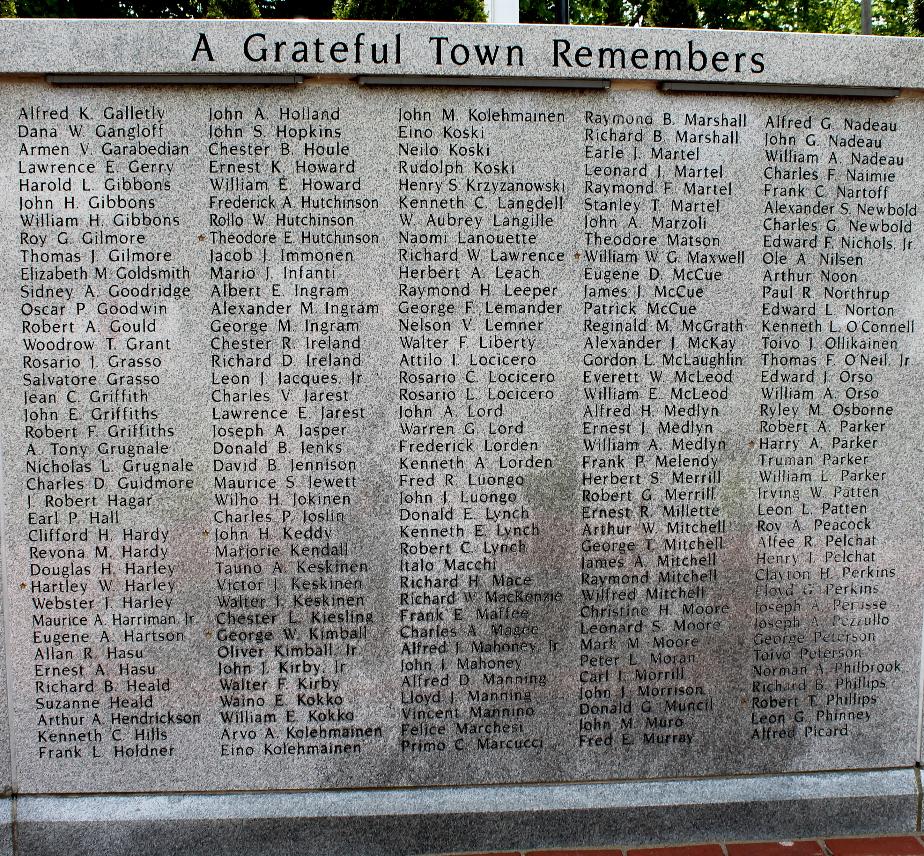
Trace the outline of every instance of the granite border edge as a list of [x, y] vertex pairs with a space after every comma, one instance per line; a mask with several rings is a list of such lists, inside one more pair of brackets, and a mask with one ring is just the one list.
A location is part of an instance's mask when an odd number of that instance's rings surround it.
[[67, 852], [114, 856], [123, 854], [174, 853], [223, 855], [227, 853], [348, 856], [415, 856], [426, 853], [559, 846], [652, 845], [713, 840], [750, 840], [920, 832], [921, 791], [916, 768], [890, 770], [585, 784], [258, 793], [95, 795], [29, 795], [0, 800], [0, 825], [6, 824], [9, 849], [0, 841], [0, 853], [33, 856]]

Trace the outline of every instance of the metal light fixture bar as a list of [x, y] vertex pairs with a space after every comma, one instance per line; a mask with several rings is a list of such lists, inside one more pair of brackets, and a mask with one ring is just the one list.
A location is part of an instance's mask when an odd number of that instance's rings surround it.
[[216, 85], [223, 86], [246, 85], [287, 86], [300, 84], [306, 79], [305, 75], [277, 74], [149, 74], [145, 73], [129, 74], [55, 73], [46, 75], [46, 80], [49, 84], [60, 85], [93, 85], [97, 86], [116, 85]]
[[662, 91], [671, 92], [714, 93], [768, 95], [873, 98], [895, 98], [901, 93], [901, 88], [879, 87], [862, 87], [786, 84], [767, 84], [685, 81], [661, 81], [659, 87]]

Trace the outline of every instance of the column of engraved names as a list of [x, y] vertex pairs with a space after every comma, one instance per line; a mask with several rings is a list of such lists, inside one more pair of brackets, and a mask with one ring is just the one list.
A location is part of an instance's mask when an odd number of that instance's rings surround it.
[[656, 170], [648, 161], [644, 148], [652, 143], [652, 115], [590, 110], [583, 115], [581, 221], [584, 243], [581, 288], [583, 303], [583, 407], [581, 423], [581, 487], [578, 744], [582, 747], [610, 749], [635, 742], [631, 684], [622, 679], [630, 675], [628, 641], [650, 630], [651, 609], [641, 597], [643, 584], [650, 580], [640, 526], [641, 500], [651, 498], [650, 478], [643, 479], [645, 421], [653, 412], [649, 391], [643, 384], [642, 366], [653, 364], [652, 355], [663, 350], [669, 322], [649, 317], [643, 301], [653, 274], [644, 266], [657, 260], [659, 237], [640, 227], [640, 217], [648, 217]]
[[168, 667], [174, 651], [184, 640], [194, 616], [181, 607], [182, 579], [174, 554], [174, 534], [154, 504], [192, 489], [194, 467], [175, 443], [176, 430], [165, 413], [170, 393], [160, 387], [173, 361], [174, 340], [169, 329], [189, 297], [190, 270], [179, 262], [167, 236], [182, 222], [173, 205], [175, 158], [187, 149], [169, 138], [164, 106], [75, 99], [54, 106], [46, 96], [35, 96], [19, 110], [19, 231], [24, 397], [26, 559], [18, 589], [29, 596], [36, 759], [93, 759], [142, 764], [176, 755], [184, 727], [198, 723], [200, 715], [176, 704], [176, 679]]
[[896, 153], [899, 124], [863, 110], [836, 116], [799, 110], [767, 116], [766, 149], [780, 200], [769, 203], [775, 217], [766, 223], [782, 235], [774, 240], [775, 279], [794, 282], [772, 293], [775, 302], [764, 306], [795, 317], [792, 321], [774, 322], [776, 338], [764, 338], [777, 352], [786, 334], [785, 355], [774, 358], [779, 381], [761, 427], [777, 436], [761, 440], [772, 450], [763, 456], [761, 520], [765, 589], [776, 597], [768, 604], [756, 603], [757, 612], [773, 610], [775, 635], [766, 637], [767, 647], [756, 648], [754, 691], [764, 693], [768, 723], [754, 735], [788, 740], [845, 738], [876, 718], [883, 692], [903, 665], [890, 652], [890, 595], [896, 582], [895, 548], [881, 528], [888, 518], [879, 512], [891, 499], [882, 452], [896, 408], [888, 396], [907, 361], [900, 348], [915, 322], [897, 317], [894, 288], [911, 249], [916, 207], [899, 192], [905, 157]]
[[729, 164], [748, 120], [744, 114], [679, 108], [671, 112], [586, 112], [585, 117], [585, 314], [582, 529], [582, 663], [581, 743], [590, 747], [692, 744], [713, 719], [715, 686], [710, 686], [709, 661], [721, 657], [730, 609], [725, 571], [727, 512], [721, 505], [723, 430], [734, 408], [729, 395], [743, 360], [736, 351], [743, 321], [722, 318], [723, 292], [730, 287], [747, 259], [718, 228], [737, 196]]
[[283, 290], [298, 299], [292, 339], [285, 339], [284, 370], [278, 378], [284, 398], [298, 401], [297, 421], [285, 466], [288, 509], [282, 513], [291, 526], [283, 531], [289, 554], [290, 623], [283, 648], [277, 648], [279, 674], [291, 689], [287, 755], [382, 756], [385, 737], [381, 711], [371, 702], [379, 680], [379, 627], [385, 605], [375, 583], [384, 576], [383, 556], [369, 555], [380, 511], [359, 508], [376, 489], [372, 473], [381, 448], [374, 427], [384, 415], [375, 395], [381, 373], [375, 344], [384, 336], [379, 322], [384, 291], [369, 278], [382, 242], [377, 181], [371, 172], [371, 146], [361, 146], [354, 107], [333, 97], [327, 106], [280, 106], [274, 131], [290, 181], [276, 217], [276, 227], [284, 232], [278, 268]]
[[830, 604], [830, 623], [812, 634], [819, 660], [827, 660], [824, 679], [815, 682], [814, 721], [809, 736], [827, 738], [865, 733], [867, 728], [886, 729], [891, 715], [886, 709], [899, 686], [897, 675], [910, 667], [898, 639], [898, 610], [906, 584], [900, 574], [903, 540], [892, 527], [893, 511], [903, 500], [891, 482], [900, 480], [892, 468], [905, 450], [891, 440], [907, 399], [899, 393], [910, 371], [908, 349], [916, 326], [900, 296], [917, 267], [914, 257], [920, 226], [913, 188], [915, 171], [906, 142], [913, 132], [907, 116], [884, 110], [858, 110], [823, 123], [827, 178], [842, 217], [826, 224], [819, 259], [824, 310], [825, 388], [818, 436], [829, 435], [831, 458], [822, 457], [822, 468], [832, 467], [811, 525], [822, 560], [819, 591]]
[[213, 500], [213, 521], [209, 535], [213, 545], [215, 575], [214, 628], [206, 633], [214, 639], [216, 661], [214, 698], [221, 728], [216, 747], [219, 757], [250, 757], [271, 744], [281, 723], [272, 645], [281, 635], [285, 615], [279, 589], [278, 563], [284, 559], [273, 526], [280, 522], [278, 469], [289, 408], [271, 382], [281, 360], [274, 346], [281, 322], [287, 322], [293, 308], [269, 277], [270, 254], [280, 243], [273, 221], [278, 178], [270, 175], [273, 155], [264, 111], [216, 105], [208, 108], [208, 212], [209, 342]]
[[733, 220], [749, 196], [740, 173], [750, 120], [742, 104], [678, 102], [672, 111], [661, 116], [665, 128], [649, 149], [660, 175], [665, 198], [650, 219], [654, 229], [663, 231], [664, 265], [648, 311], [670, 319], [671, 336], [661, 360], [665, 382], [663, 399], [655, 409], [654, 462], [661, 496], [655, 507], [662, 527], [656, 559], [657, 578], [645, 593], [657, 606], [656, 634], [649, 678], [667, 683], [650, 708], [660, 715], [646, 719], [643, 742], [673, 745], [701, 739], [697, 734], [714, 730], [727, 712], [718, 709], [727, 689], [720, 672], [738, 648], [730, 639], [734, 612], [730, 599], [737, 591], [737, 566], [729, 519], [737, 513], [733, 492], [725, 483], [731, 473], [730, 458], [742, 443], [736, 428], [745, 362], [743, 341], [750, 329], [734, 308], [737, 293], [749, 272], [749, 258]]
[[399, 268], [400, 384], [401, 522], [402, 748], [406, 753], [539, 750], [543, 741], [532, 722], [547, 675], [535, 662], [552, 644], [542, 636], [532, 603], [561, 597], [546, 589], [533, 552], [543, 528], [524, 496], [539, 472], [553, 466], [535, 436], [526, 402], [553, 401], [554, 372], [543, 372], [541, 337], [560, 308], [547, 264], [564, 258], [563, 251], [540, 250], [542, 230], [554, 225], [563, 207], [561, 182], [531, 180], [529, 159], [515, 160], [502, 151], [503, 140], [527, 121], [557, 122], [561, 114], [478, 110], [452, 101], [434, 121], [433, 110], [406, 109], [399, 112]]
[[803, 721], [809, 688], [806, 664], [792, 664], [794, 640], [806, 641], [803, 628], [814, 620], [803, 613], [812, 603], [812, 536], [801, 532], [801, 523], [783, 517], [807, 511], [820, 491], [814, 451], [808, 447], [816, 442], [807, 417], [818, 413], [817, 388], [823, 378], [817, 344], [821, 329], [818, 312], [815, 263], [824, 221], [834, 214], [834, 204], [829, 201], [817, 146], [818, 117], [800, 114], [767, 115], [763, 123], [763, 185], [764, 211], [762, 243], [759, 436], [757, 443], [757, 550], [754, 566], [754, 661], [749, 702], [752, 740], [770, 741], [795, 738], [797, 724]]
[[378, 313], [375, 303], [350, 301], [351, 287], [340, 265], [354, 254], [341, 246], [370, 239], [353, 217], [331, 212], [352, 207], [362, 186], [337, 111], [278, 105], [268, 109], [213, 111], [210, 129], [214, 150], [226, 156], [212, 161], [212, 243], [212, 277], [222, 299], [212, 306], [222, 335], [213, 339], [213, 359], [226, 371], [214, 379], [214, 431], [235, 440], [215, 444], [216, 518], [215, 542], [219, 611], [216, 615], [223, 755], [289, 757], [351, 755], [366, 749], [363, 737], [381, 738], [381, 728], [355, 725], [355, 711], [346, 692], [351, 663], [362, 655], [373, 619], [365, 593], [368, 564], [355, 556], [345, 523], [357, 482], [355, 457], [345, 453], [345, 442], [367, 415], [356, 393], [361, 377], [360, 316]]
[[459, 247], [450, 242], [451, 229], [472, 219], [460, 190], [461, 160], [449, 157], [431, 111], [409, 106], [396, 110], [396, 162], [399, 231], [397, 244], [398, 408], [398, 618], [400, 641], [400, 751], [407, 756], [425, 758], [453, 750], [462, 691], [452, 661], [460, 631], [462, 593], [481, 571], [493, 569], [494, 560], [462, 554], [460, 547], [472, 525], [449, 499], [449, 490], [464, 478], [465, 454], [474, 450], [471, 438], [457, 436], [456, 411], [463, 406], [459, 381], [463, 299], [471, 294], [471, 283], [462, 279]]
[[765, 117], [767, 219], [765, 223], [764, 343], [762, 386], [760, 471], [753, 705], [764, 710], [753, 737], [788, 741], [845, 738], [874, 719], [882, 694], [903, 664], [891, 657], [889, 597], [897, 580], [894, 545], [880, 531], [890, 499], [888, 472], [880, 462], [896, 408], [889, 395], [908, 360], [900, 348], [915, 322], [898, 317], [894, 286], [911, 250], [916, 207], [899, 192], [904, 157], [895, 150], [899, 124], [862, 110], [843, 116], [794, 110]]
[[567, 333], [563, 272], [569, 253], [565, 201], [571, 190], [569, 176], [547, 157], [568, 118], [555, 100], [539, 99], [500, 99], [459, 111], [459, 132], [471, 131], [475, 139], [456, 146], [457, 153], [470, 158], [466, 187], [484, 221], [457, 236], [471, 266], [471, 281], [479, 285], [473, 335], [464, 342], [466, 370], [466, 433], [474, 435], [476, 455], [466, 476], [467, 495], [459, 495], [470, 507], [475, 524], [476, 550], [495, 559], [495, 570], [475, 580], [467, 637], [459, 663], [465, 681], [469, 734], [468, 747], [491, 752], [511, 770], [547, 754], [555, 745], [547, 742], [549, 722], [558, 718], [556, 677], [566, 670], [558, 632], [565, 595], [562, 558], [556, 542], [567, 529], [556, 516], [557, 501], [547, 494], [565, 471], [562, 450], [546, 427], [559, 417], [564, 368], [555, 344]]

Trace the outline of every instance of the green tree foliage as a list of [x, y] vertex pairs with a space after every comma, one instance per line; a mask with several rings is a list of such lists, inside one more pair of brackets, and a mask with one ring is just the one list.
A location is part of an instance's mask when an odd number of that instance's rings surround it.
[[249, 19], [262, 17], [256, 0], [206, 0], [206, 18], [244, 18]]
[[632, 4], [628, 4], [622, 0], [579, 0], [572, 10], [572, 23], [597, 23], [609, 25], [628, 25], [638, 23], [637, 16], [638, 11]]
[[[570, 0], [571, 23], [578, 24], [630, 25], [639, 23], [636, 16], [638, 10], [628, 0]], [[520, 0], [520, 22], [525, 23], [555, 23], [555, 0]]]
[[519, 7], [521, 23], [553, 23], [555, 19], [555, 12], [554, 3], [549, 0], [520, 0]]
[[335, 17], [345, 19], [378, 20], [464, 21], [469, 22], [485, 21], [486, 17], [483, 0], [335, 0], [333, 9]]
[[15, 2], [19, 17], [102, 18], [199, 18], [208, 17], [231, 18], [253, 18], [262, 16], [258, 0], [17, 0], [0, 0], [0, 2]]
[[127, 17], [126, 12], [116, 0], [20, 0], [16, 3], [18, 17], [58, 17], [62, 18], [91, 17], [109, 18], [114, 17]]
[[[572, 23], [662, 26], [688, 26], [717, 29], [853, 33], [860, 33], [860, 0], [572, 0]], [[924, 34], [924, 0], [872, 0], [873, 33], [879, 35], [901, 35]], [[521, 0], [521, 10], [526, 7], [531, 14], [539, 0]], [[555, 19], [553, 12], [549, 17], [529, 19], [546, 21]]]
[[699, 23], [699, 15], [695, 0], [650, 0], [645, 17], [644, 23], [651, 26], [662, 27], [696, 27]]
[[333, 0], [261, 0], [260, 5], [261, 16], [265, 18], [294, 18], [329, 19], [333, 17]]
[[[484, 21], [483, 0], [0, 0], [0, 16], [83, 18], [195, 18], [210, 17], [257, 18], [338, 18], [393, 20], [435, 20]], [[687, 26], [720, 29], [854, 33], [860, 32], [860, 0], [571, 0], [571, 22], [577, 24], [598, 24], [632, 26]], [[924, 35], [924, 0], [872, 0], [873, 33], [881, 35]], [[552, 23], [555, 18], [555, 0], [520, 0], [520, 20], [525, 23]]]

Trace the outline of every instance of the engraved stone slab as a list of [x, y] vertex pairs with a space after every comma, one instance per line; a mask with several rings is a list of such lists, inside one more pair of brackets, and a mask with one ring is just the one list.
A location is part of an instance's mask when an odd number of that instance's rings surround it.
[[[661, 93], [644, 84], [600, 90], [367, 87], [342, 78], [287, 87], [67, 86], [9, 79], [4, 85], [6, 242], [2, 326], [5, 517], [14, 781], [29, 792], [277, 789], [601, 780], [910, 766], [916, 754], [921, 603], [919, 507], [921, 139], [924, 103], [914, 91], [889, 99]], [[129, 40], [107, 70], [180, 70], [169, 51], [156, 54]], [[895, 83], [872, 41], [862, 76], [835, 69], [818, 79]], [[765, 49], [811, 43], [753, 35], [703, 34]], [[411, 40], [433, 30], [409, 26], [402, 60], [417, 72]], [[215, 27], [214, 48], [245, 25]], [[773, 80], [794, 79], [796, 66], [775, 64]], [[143, 40], [170, 28], [154, 24], [131, 32]], [[887, 50], [920, 50], [919, 42], [895, 40]]]

